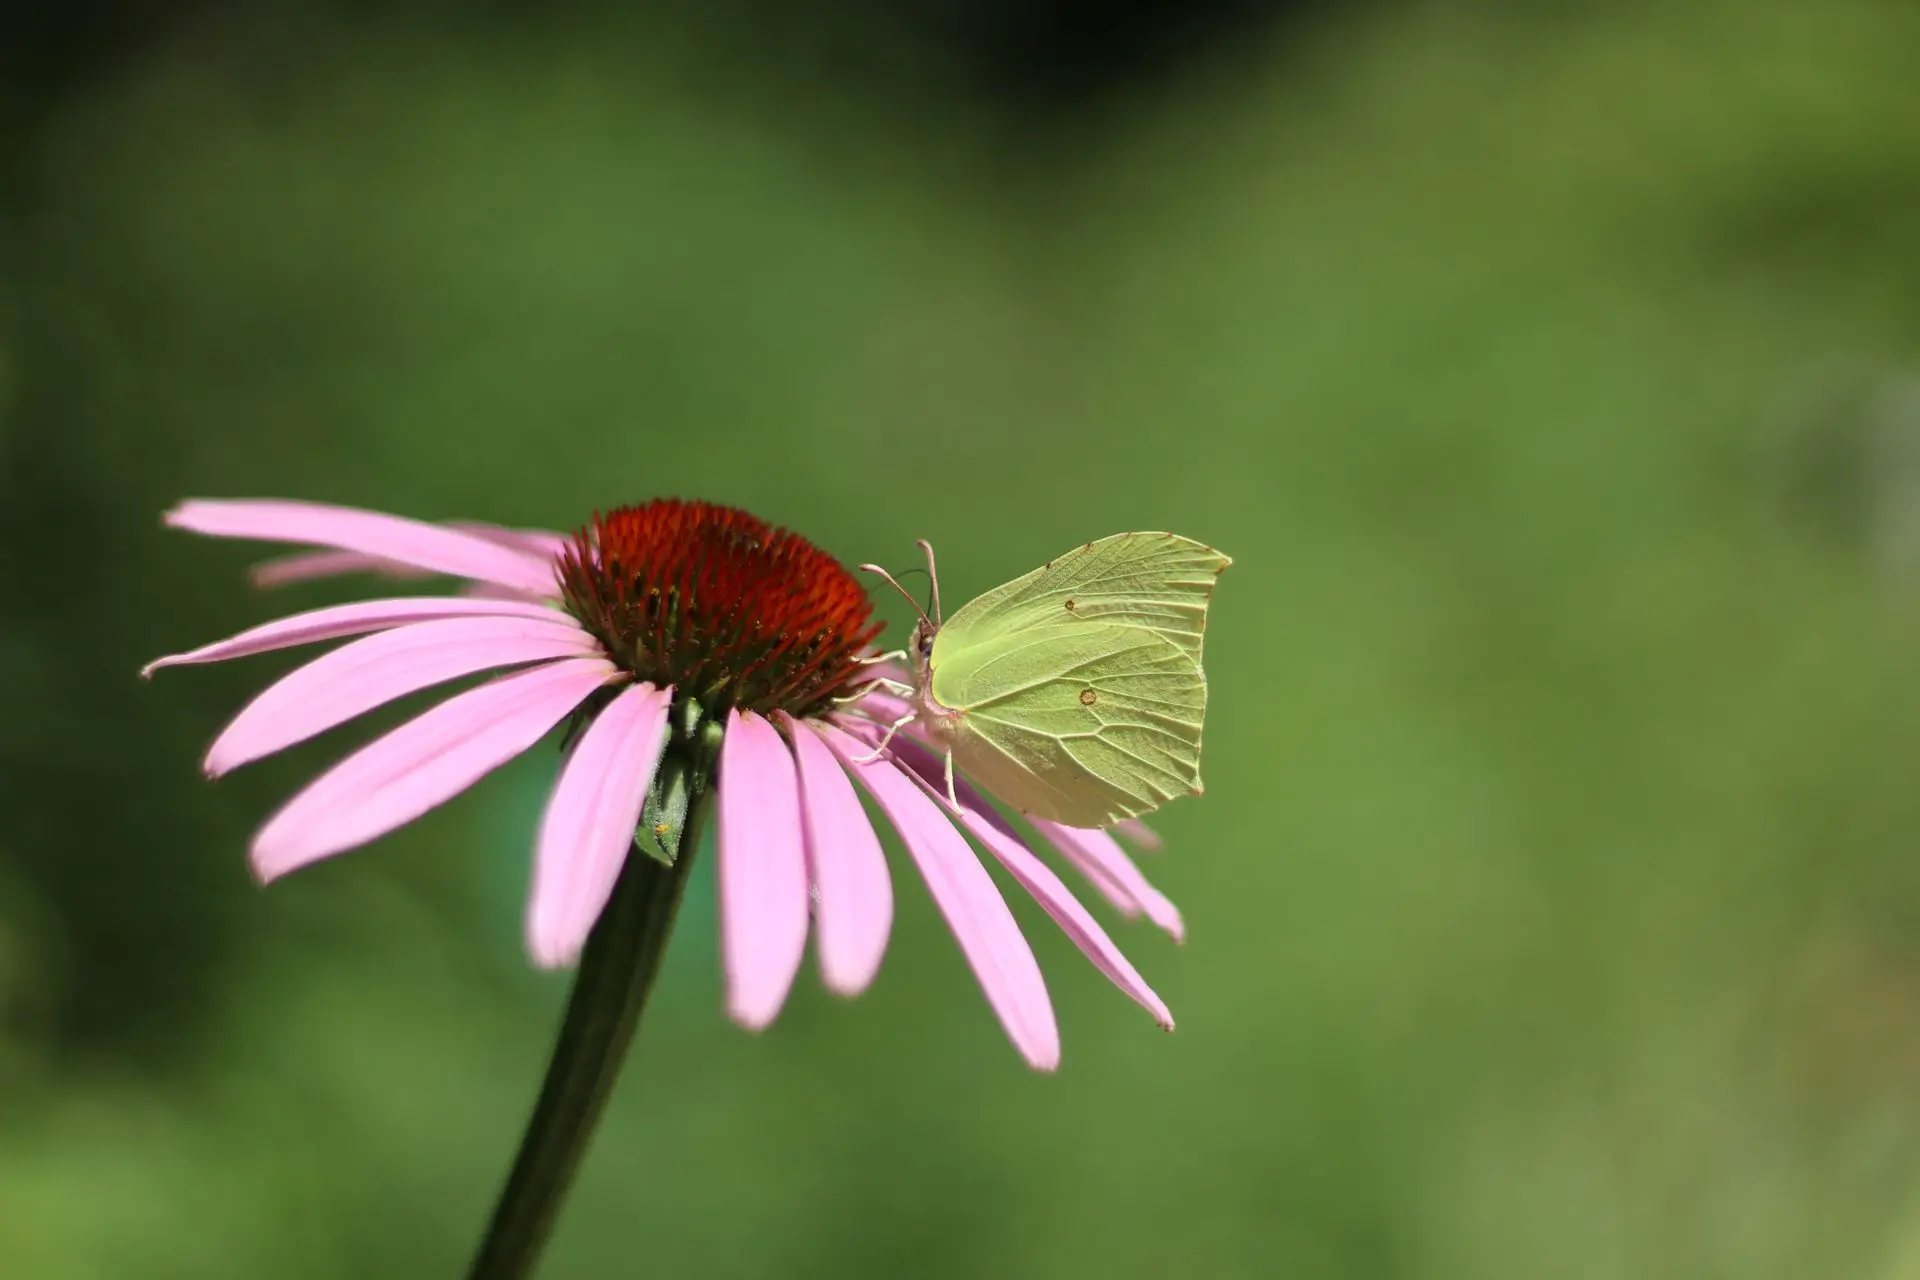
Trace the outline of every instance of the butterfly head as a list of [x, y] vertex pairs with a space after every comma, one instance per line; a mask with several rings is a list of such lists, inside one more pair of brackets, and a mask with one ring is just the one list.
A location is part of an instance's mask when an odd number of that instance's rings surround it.
[[938, 625], [924, 617], [915, 623], [908, 647], [908, 655], [911, 668], [916, 678], [923, 680], [926, 673], [930, 670], [931, 656], [938, 629]]
[[880, 577], [913, 606], [920, 618], [915, 625], [906, 651], [910, 669], [917, 688], [926, 689], [930, 676], [932, 651], [942, 620], [938, 580], [933, 550], [927, 540], [919, 540], [917, 544], [925, 554], [930, 585], [930, 611], [922, 606], [886, 569], [874, 564], [863, 564], [859, 567]]

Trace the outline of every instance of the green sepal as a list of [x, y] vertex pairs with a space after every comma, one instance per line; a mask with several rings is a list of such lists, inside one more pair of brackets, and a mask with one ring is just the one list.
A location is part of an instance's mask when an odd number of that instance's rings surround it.
[[674, 865], [682, 845], [691, 792], [686, 763], [676, 754], [663, 760], [649, 789], [634, 840], [636, 848], [669, 869]]

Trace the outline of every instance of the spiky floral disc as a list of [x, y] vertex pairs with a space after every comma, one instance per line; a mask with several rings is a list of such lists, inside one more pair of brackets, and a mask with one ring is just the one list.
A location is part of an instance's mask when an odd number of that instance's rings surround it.
[[835, 560], [800, 536], [737, 509], [696, 501], [661, 499], [596, 516], [559, 555], [559, 573], [566, 608], [615, 660], [641, 680], [677, 689], [712, 707], [813, 716], [856, 685], [865, 671], [860, 658], [881, 629], [864, 588]]

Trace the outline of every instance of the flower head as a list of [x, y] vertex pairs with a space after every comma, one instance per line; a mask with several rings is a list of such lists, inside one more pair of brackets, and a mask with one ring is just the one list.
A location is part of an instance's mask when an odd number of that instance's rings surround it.
[[[682, 707], [723, 726], [716, 770], [721, 941], [731, 1016], [756, 1030], [777, 1016], [802, 960], [810, 926], [824, 983], [844, 996], [860, 993], [875, 976], [892, 927], [892, 888], [878, 836], [853, 784], [859, 783], [896, 830], [1017, 1049], [1040, 1070], [1058, 1064], [1058, 1037], [1049, 997], [1031, 950], [967, 836], [986, 849], [1111, 980], [1170, 1029], [1169, 1012], [1076, 898], [1001, 814], [961, 781], [954, 807], [925, 745], [904, 734], [881, 751], [877, 721], [897, 719], [901, 705], [874, 686], [876, 625], [866, 593], [838, 562], [799, 536], [729, 507], [662, 499], [598, 516], [572, 537], [486, 525], [438, 525], [347, 508], [283, 501], [188, 501], [167, 514], [167, 524], [205, 534], [295, 544], [309, 549], [258, 567], [255, 580], [268, 584], [363, 570], [401, 579], [442, 576], [465, 580], [459, 594], [388, 597], [296, 614], [147, 667], [220, 661], [320, 641], [358, 637], [280, 678], [246, 706], [210, 746], [204, 767], [216, 777], [421, 689], [486, 672], [496, 673], [354, 751], [289, 800], [254, 836], [253, 869], [265, 881], [378, 838], [445, 802], [570, 719], [580, 721], [541, 820], [526, 922], [528, 951], [544, 967], [574, 962], [629, 856], [649, 788]], [[1181, 920], [1108, 833], [1032, 825], [1124, 915], [1144, 914], [1178, 937]]]
[[879, 631], [866, 591], [837, 562], [795, 533], [775, 528], [743, 511], [697, 502], [659, 500], [597, 517], [562, 550], [557, 565], [564, 607], [633, 678], [677, 689], [711, 707], [812, 716], [866, 679], [865, 650]]

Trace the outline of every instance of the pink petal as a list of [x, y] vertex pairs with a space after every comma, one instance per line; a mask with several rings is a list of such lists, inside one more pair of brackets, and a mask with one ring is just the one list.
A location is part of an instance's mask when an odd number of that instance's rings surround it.
[[851, 707], [883, 724], [890, 724], [906, 716], [914, 707], [905, 699], [881, 689], [871, 687]]
[[[348, 551], [316, 551], [297, 553], [260, 562], [249, 571], [255, 586], [266, 588], [329, 577], [360, 573], [372, 573], [400, 581], [434, 576], [429, 572], [394, 560]], [[509, 548], [536, 555], [550, 561], [570, 540], [565, 535], [541, 530], [511, 529], [481, 522], [449, 521], [445, 526]], [[538, 595], [549, 598], [554, 594], [551, 584]]]
[[507, 665], [594, 653], [597, 643], [560, 614], [548, 611], [551, 621], [516, 617], [458, 618], [417, 623], [352, 642], [297, 669], [263, 691], [234, 720], [209, 749], [204, 767], [214, 777], [322, 732], [396, 698], [460, 676]]
[[464, 532], [406, 518], [345, 507], [286, 500], [187, 500], [165, 515], [167, 524], [203, 534], [328, 547], [400, 562], [437, 573], [494, 582], [534, 594], [554, 594], [555, 580], [552, 563], [535, 555]]
[[[1101, 868], [1075, 856], [1079, 850], [1075, 850], [1075, 854], [1068, 854], [1068, 860], [1100, 896], [1125, 919], [1140, 919], [1140, 900]], [[960, 793], [960, 803], [967, 804], [966, 793]]]
[[572, 539], [565, 534], [544, 530], [511, 528], [485, 522], [457, 520], [446, 522], [448, 527], [469, 533], [494, 543], [550, 560], [571, 543]]
[[515, 601], [541, 603], [556, 599], [551, 591], [544, 596], [533, 596], [526, 592], [485, 582], [467, 582], [456, 590], [461, 597], [484, 600]]
[[440, 597], [408, 597], [361, 602], [304, 612], [248, 630], [226, 640], [180, 654], [166, 656], [149, 663], [141, 672], [143, 678], [162, 668], [180, 665], [210, 663], [420, 622], [468, 616], [515, 616], [543, 620], [566, 620], [550, 608], [529, 603]]
[[[981, 813], [969, 808], [960, 811], [961, 820], [1054, 920], [1101, 972], [1126, 994], [1144, 1007], [1164, 1029], [1172, 1030], [1174, 1025], [1170, 1011], [1061, 880], [1015, 837]], [[942, 808], [952, 809], [934, 786], [922, 779], [921, 786]]]
[[815, 722], [816, 728], [842, 762], [869, 791], [897, 828], [994, 1010], [1020, 1053], [1035, 1069], [1051, 1071], [1059, 1064], [1058, 1030], [1041, 972], [1007, 905], [985, 869], [943, 813], [890, 758], [860, 763], [868, 748], [835, 726]]
[[[1074, 829], [1031, 817], [1026, 819], [1055, 846], [1115, 909], [1129, 919], [1143, 913], [1177, 941], [1184, 941], [1184, 924], [1179, 910], [1147, 880], [1121, 846], [1106, 831]], [[905, 767], [934, 785], [936, 792], [945, 792], [945, 758], [914, 724], [896, 734], [889, 749]], [[965, 807], [976, 811], [1003, 832], [1017, 839], [1017, 832], [963, 775], [956, 774], [954, 791]], [[848, 732], [872, 745], [884, 732], [872, 723], [842, 714], [835, 718]], [[878, 706], [868, 710], [884, 718], [907, 703], [888, 694], [877, 694]]]
[[[1171, 1016], [1162, 1002], [1058, 877], [1035, 857], [1004, 816], [985, 802], [978, 790], [956, 776], [955, 791], [962, 804], [961, 819], [1106, 976], [1149, 1011], [1163, 1027], [1172, 1030]], [[892, 749], [908, 772], [943, 809], [953, 812], [944, 794], [944, 764], [933, 751], [916, 743], [904, 742], [896, 735]], [[1137, 900], [1101, 875], [1088, 877], [1128, 916], [1140, 914]]]
[[1149, 919], [1177, 941], [1185, 941], [1184, 925], [1180, 912], [1167, 898], [1151, 885], [1116, 840], [1104, 830], [1070, 828], [1046, 820], [1028, 817], [1030, 824], [1097, 884], [1108, 879], [1138, 903]]
[[251, 854], [254, 871], [265, 882], [318, 860], [378, 838], [445, 802], [509, 759], [525, 751], [599, 687], [616, 678], [616, 669], [603, 658], [573, 658], [501, 677], [449, 699], [342, 760], [290, 800], [254, 837]]
[[798, 766], [808, 867], [818, 893], [816, 946], [823, 980], [830, 990], [845, 996], [857, 996], [872, 982], [884, 955], [893, 917], [893, 898], [888, 871], [878, 837], [849, 779], [826, 745], [792, 719], [782, 715]]
[[1164, 842], [1161, 836], [1140, 819], [1127, 819], [1115, 824], [1111, 829], [1116, 834], [1125, 836], [1144, 852], [1158, 852], [1163, 848]]
[[717, 842], [721, 937], [731, 1017], [749, 1029], [762, 1029], [779, 1013], [802, 960], [809, 922], [809, 898], [798, 784], [794, 761], [778, 731], [759, 715], [730, 711], [720, 757]]
[[527, 944], [535, 963], [547, 968], [575, 964], [588, 934], [604, 908], [630, 850], [651, 780], [664, 743], [672, 691], [641, 683], [624, 690], [598, 714], [574, 748], [549, 799], [541, 827], [527, 921]]
[[[944, 800], [945, 774], [944, 757], [929, 746], [896, 734], [890, 749], [903, 765], [931, 785], [938, 799]], [[1098, 867], [1086, 865], [1070, 855], [1075, 864], [1108, 902], [1126, 918], [1138, 917], [1142, 911], [1141, 903], [1120, 884]], [[961, 804], [1013, 840], [1021, 839], [1014, 827], [963, 775], [956, 774], [954, 791]], [[858, 737], [877, 742], [880, 734], [870, 726], [861, 726], [853, 732]]]
[[902, 685], [912, 685], [912, 674], [907, 668], [900, 665], [896, 660], [887, 662], [870, 664], [867, 668], [867, 673], [870, 678], [889, 681]]
[[330, 577], [361, 573], [374, 573], [395, 580], [413, 580], [433, 577], [432, 573], [395, 561], [348, 551], [309, 551], [272, 558], [255, 564], [248, 572], [255, 587], [267, 588]]

